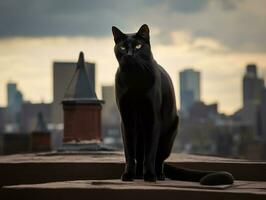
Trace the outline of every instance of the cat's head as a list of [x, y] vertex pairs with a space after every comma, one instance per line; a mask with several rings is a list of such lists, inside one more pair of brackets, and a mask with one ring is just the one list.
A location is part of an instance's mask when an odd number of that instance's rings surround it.
[[120, 64], [127, 62], [127, 60], [146, 61], [150, 60], [152, 57], [150, 42], [149, 29], [148, 25], [144, 24], [140, 28], [137, 33], [130, 34], [126, 34], [121, 31], [117, 28], [113, 26], [112, 29], [113, 34], [115, 43], [114, 51], [117, 59]]

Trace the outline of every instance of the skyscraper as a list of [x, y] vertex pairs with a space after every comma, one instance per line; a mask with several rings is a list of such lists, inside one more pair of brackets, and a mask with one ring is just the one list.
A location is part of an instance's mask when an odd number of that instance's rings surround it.
[[17, 84], [12, 82], [9, 82], [7, 85], [7, 100], [8, 106], [7, 104], [8, 110], [9, 121], [13, 123], [13, 122], [16, 123], [18, 122], [18, 114], [20, 113], [23, 102], [23, 96], [21, 92], [17, 89]]
[[179, 75], [180, 77], [180, 92], [181, 112], [185, 118], [188, 114], [190, 107], [196, 102], [200, 101], [200, 72], [196, 71], [193, 69], [186, 69], [182, 71], [181, 71]]
[[7, 82], [7, 103], [9, 108], [13, 106], [15, 103], [15, 98], [17, 90], [17, 86], [16, 83], [9, 82], [8, 84]]
[[[63, 124], [63, 111], [62, 104], [61, 104], [65, 94], [67, 88], [73, 75], [75, 72], [77, 63], [75, 62], [54, 62], [53, 65], [53, 98], [52, 119], [54, 124]], [[89, 80], [94, 91], [95, 91], [95, 65], [96, 64], [92, 63], [85, 62], [85, 66]]]
[[102, 115], [102, 128], [104, 143], [117, 148], [120, 149], [122, 146], [122, 140], [120, 130], [120, 115], [118, 110], [117, 107], [115, 99], [115, 89], [114, 85], [110, 85], [108, 86], [102, 86], [102, 97], [105, 102], [103, 106]]
[[248, 125], [253, 126], [256, 130], [258, 115], [258, 106], [260, 105], [262, 97], [262, 93], [264, 86], [264, 81], [263, 79], [258, 77], [257, 74], [257, 66], [254, 64], [250, 64], [248, 65], [247, 65], [245, 74], [243, 78], [243, 103], [242, 120]]
[[244, 107], [248, 105], [253, 104], [257, 105], [260, 103], [262, 94], [262, 91], [264, 87], [264, 81], [263, 79], [258, 77], [257, 74], [257, 66], [254, 64], [248, 64], [246, 68], [246, 72], [243, 79], [243, 103]]
[[118, 111], [115, 99], [115, 87], [112, 85], [108, 85], [110, 86], [102, 86], [102, 97], [105, 102], [104, 106], [103, 104], [102, 120], [103, 126], [120, 126], [119, 112]]

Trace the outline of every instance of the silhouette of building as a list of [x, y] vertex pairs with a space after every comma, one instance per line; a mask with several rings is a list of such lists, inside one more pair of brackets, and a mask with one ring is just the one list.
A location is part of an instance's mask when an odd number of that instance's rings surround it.
[[[75, 72], [76, 68], [76, 63], [74, 62], [54, 62], [53, 65], [53, 100], [52, 117], [53, 123], [60, 126], [56, 128], [62, 129], [63, 127], [63, 114], [62, 103], [61, 105], [65, 93], [69, 83]], [[85, 62], [85, 68], [87, 72], [88, 78], [90, 82], [92, 89], [95, 90], [95, 64], [93, 63]]]
[[118, 123], [119, 125], [119, 114], [115, 100], [115, 90], [114, 86], [102, 86], [102, 97], [105, 102], [104, 106], [103, 104], [102, 118], [102, 122], [104, 125], [111, 126], [117, 126]]
[[103, 106], [102, 115], [102, 130], [104, 142], [106, 144], [120, 148], [122, 145], [122, 141], [120, 131], [120, 115], [118, 111], [115, 99], [115, 88], [112, 84], [111, 86], [102, 86], [102, 97], [105, 102]]
[[12, 82], [9, 82], [7, 85], [7, 101], [8, 117], [8, 121], [9, 123], [13, 123], [14, 125], [19, 122], [18, 121], [19, 116], [23, 102], [23, 96], [21, 92], [17, 89], [17, 84]]
[[216, 103], [208, 105], [201, 101], [197, 101], [199, 102], [196, 102], [190, 107], [189, 112], [189, 119], [193, 121], [207, 122], [208, 121], [215, 121], [217, 118], [219, 114], [218, 113], [218, 104]]
[[6, 117], [6, 108], [4, 107], [0, 107], [0, 134], [5, 131]]
[[35, 152], [36, 151], [48, 151], [52, 150], [52, 139], [51, 134], [48, 130], [48, 128], [42, 112], [39, 112], [37, 115], [37, 120], [36, 125], [34, 130], [31, 134], [31, 151]]
[[13, 154], [22, 153], [26, 153], [30, 152], [31, 141], [31, 137], [30, 134], [28, 134], [20, 132], [14, 132], [12, 133], [6, 133], [0, 134], [0, 154]]
[[246, 72], [243, 78], [243, 103], [242, 116], [242, 120], [247, 124], [254, 127], [254, 131], [258, 130], [255, 130], [258, 122], [258, 106], [260, 105], [262, 97], [262, 93], [264, 86], [264, 81], [263, 79], [258, 77], [257, 72], [257, 66], [254, 64], [248, 64], [246, 68]]
[[264, 81], [263, 79], [258, 77], [257, 72], [257, 66], [254, 64], [248, 64], [246, 68], [246, 72], [243, 78], [243, 106], [245, 107], [250, 105], [251, 104], [255, 105], [259, 105], [261, 101], [262, 91], [264, 87]]
[[98, 100], [95, 91], [91, 85], [88, 73], [85, 67], [84, 55], [81, 51], [75, 72], [72, 75], [69, 80], [68, 86], [64, 96], [63, 102], [64, 118], [64, 142], [70, 142], [74, 141], [78, 142], [80, 141], [101, 140], [101, 113], [102, 105], [103, 101]]
[[190, 108], [195, 102], [200, 101], [200, 72], [196, 71], [193, 69], [187, 69], [182, 71], [181, 71], [179, 75], [180, 77], [180, 93], [181, 111], [182, 115], [186, 117], [188, 114]]
[[52, 121], [52, 104], [50, 103], [38, 103], [24, 102], [21, 109], [20, 120], [20, 129], [21, 131], [29, 133], [35, 130], [36, 129], [37, 119], [39, 118], [35, 117], [39, 114], [37, 113], [42, 113], [43, 118], [44, 118], [47, 123], [51, 123]]

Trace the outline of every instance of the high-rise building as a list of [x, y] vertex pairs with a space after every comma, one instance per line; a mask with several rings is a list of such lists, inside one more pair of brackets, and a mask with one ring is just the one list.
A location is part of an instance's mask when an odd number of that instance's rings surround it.
[[[53, 122], [55, 125], [59, 125], [59, 127], [63, 128], [63, 112], [62, 101], [64, 97], [66, 90], [70, 83], [72, 77], [75, 72], [76, 68], [76, 62], [54, 62], [53, 65], [53, 101], [52, 116]], [[86, 69], [89, 80], [94, 91], [95, 91], [95, 65], [96, 64], [92, 63], [85, 62], [85, 69]]]
[[9, 119], [7, 120], [13, 123], [17, 123], [18, 121], [18, 116], [21, 110], [21, 109], [23, 102], [23, 96], [21, 92], [17, 89], [17, 84], [12, 82], [9, 82], [7, 85], [7, 99], [8, 117]]
[[15, 98], [17, 91], [17, 87], [16, 83], [9, 82], [7, 85], [7, 105], [8, 107], [12, 107], [15, 103]]
[[262, 94], [262, 91], [264, 87], [264, 81], [263, 79], [258, 77], [257, 74], [257, 68], [255, 64], [248, 64], [246, 68], [246, 72], [243, 78], [243, 105], [244, 107], [248, 105], [253, 104], [257, 105], [260, 103]]
[[115, 89], [113, 85], [109, 86], [102, 86], [102, 97], [105, 102], [104, 106], [103, 104], [102, 120], [104, 125], [110, 126], [119, 124], [119, 115], [117, 107], [115, 100]]
[[200, 101], [200, 72], [193, 69], [186, 69], [182, 71], [181, 71], [179, 75], [180, 77], [180, 91], [181, 113], [184, 115], [182, 116], [187, 116], [190, 108], [194, 103]]
[[102, 130], [104, 142], [109, 145], [113, 146], [117, 148], [121, 148], [122, 146], [122, 140], [120, 130], [120, 115], [116, 104], [115, 97], [115, 88], [112, 84], [108, 86], [102, 86], [102, 97], [105, 102], [103, 106], [102, 115]]
[[243, 103], [242, 120], [247, 124], [254, 127], [257, 125], [258, 111], [258, 106], [260, 105], [262, 97], [262, 93], [264, 86], [264, 81], [263, 79], [258, 77], [257, 72], [257, 66], [254, 64], [250, 64], [248, 65], [247, 65], [245, 74], [243, 78]]

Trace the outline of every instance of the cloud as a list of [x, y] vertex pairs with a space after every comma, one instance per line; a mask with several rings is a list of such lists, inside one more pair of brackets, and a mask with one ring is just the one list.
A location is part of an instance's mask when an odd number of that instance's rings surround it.
[[134, 32], [142, 23], [148, 23], [154, 29], [159, 30], [156, 40], [167, 45], [173, 42], [172, 33], [178, 31], [184, 31], [188, 33], [196, 39], [200, 37], [210, 38], [217, 41], [233, 51], [242, 52], [266, 52], [266, 28], [265, 23], [266, 13], [264, 9], [266, 5], [266, 1], [262, 0], [222, 0], [218, 1], [204, 0], [167, 0], [163, 1], [155, 0], [137, 0], [133, 1], [129, 0], [99, 0], [95, 1], [91, 0], [22, 0], [11, 0], [7, 1], [0, 1], [0, 37], [14, 37], [18, 36], [35, 37], [58, 36], [68, 36], [111, 37], [110, 26], [116, 25], [126, 32]]
[[[266, 6], [266, 2], [261, 0], [250, 1], [250, 0], [241, 1], [233, 0], [229, 1], [225, 0], [223, 1], [211, 1], [208, 6], [204, 11], [191, 13], [190, 14], [177, 12], [173, 12], [167, 17], [172, 20], [165, 21], [165, 23], [160, 23], [160, 26], [169, 31], [178, 30], [184, 30], [190, 33], [195, 39], [204, 37], [205, 38], [210, 38], [217, 41], [225, 46], [233, 52], [247, 52], [251, 53], [258, 52], [266, 52], [266, 38], [265, 40], [266, 28], [265, 24], [266, 12], [262, 7]], [[172, 23], [175, 18], [175, 24]]]
[[175, 1], [167, 0], [169, 1], [165, 1], [168, 5], [170, 9], [171, 10], [175, 12], [188, 13], [193, 13], [201, 11], [205, 9], [208, 5], [210, 1], [211, 0], [203, 0], [199, 1], [191, 0], [179, 0]]
[[237, 9], [239, 3], [240, 3], [244, 0], [220, 0], [219, 2], [224, 10], [228, 10], [231, 11]]

